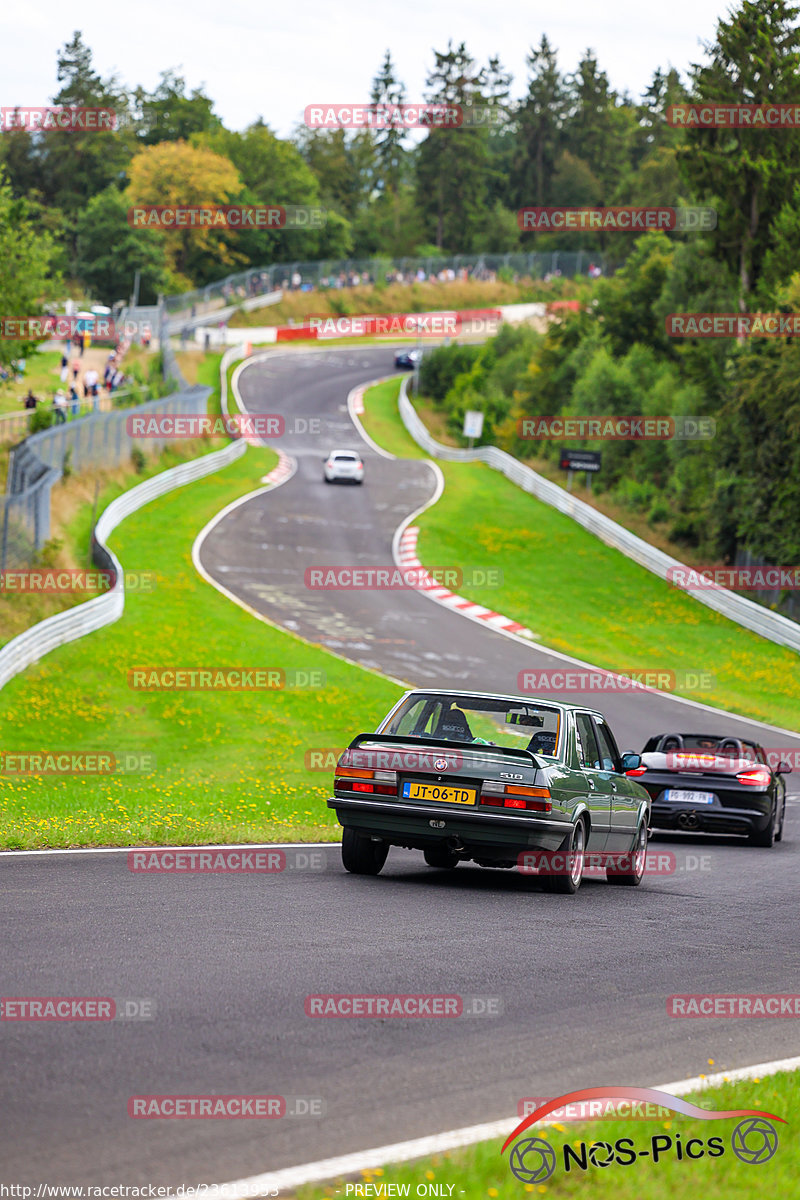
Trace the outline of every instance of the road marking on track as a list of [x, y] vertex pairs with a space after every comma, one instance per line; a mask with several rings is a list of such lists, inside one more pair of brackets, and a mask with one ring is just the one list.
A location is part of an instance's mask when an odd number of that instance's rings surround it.
[[292, 477], [297, 469], [297, 461], [278, 448], [277, 453], [280, 460], [273, 470], [263, 477], [261, 483], [277, 486], [285, 482]]
[[133, 845], [121, 847], [46, 848], [31, 850], [0, 850], [0, 857], [8, 857], [91, 854], [126, 854], [133, 851], [144, 851], [151, 852], [187, 850], [201, 850], [206, 851], [217, 850], [224, 851], [234, 849], [256, 850], [265, 849], [304, 849], [311, 848], [340, 847], [340, 841], [302, 843], [240, 843], [159, 845]]
[[[288, 1168], [217, 1185], [228, 1200], [248, 1200], [252, 1197], [276, 1194], [276, 1189], [293, 1191], [298, 1187], [432, 1155], [495, 1138], [506, 1138], [520, 1122], [517, 1117], [485, 1123]], [[656, 1085], [658, 1089], [678, 1096], [730, 1081], [760, 1077], [800, 1067], [800, 1057], [794, 1057], [705, 1076], [699, 1076], [671, 1083]], [[545, 1121], [537, 1124], [545, 1125], [554, 1123]]]

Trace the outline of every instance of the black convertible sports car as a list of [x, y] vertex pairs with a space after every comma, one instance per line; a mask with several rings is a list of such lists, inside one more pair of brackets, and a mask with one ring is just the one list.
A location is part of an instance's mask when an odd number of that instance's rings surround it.
[[662, 733], [650, 738], [643, 749], [641, 765], [627, 772], [646, 788], [652, 798], [651, 827], [687, 831], [709, 831], [748, 835], [751, 845], [770, 847], [782, 838], [785, 808], [785, 784], [782, 777], [792, 772], [790, 766], [782, 761], [772, 770], [761, 745], [734, 737], [693, 733]]

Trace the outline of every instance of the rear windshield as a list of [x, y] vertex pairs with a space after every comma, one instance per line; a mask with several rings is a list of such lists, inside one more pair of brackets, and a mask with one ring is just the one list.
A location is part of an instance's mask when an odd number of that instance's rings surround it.
[[558, 739], [560, 713], [558, 709], [517, 700], [476, 696], [417, 693], [408, 696], [401, 706], [380, 729], [380, 733], [465, 743], [491, 745], [529, 750], [537, 754], [555, 757]]
[[347, 452], [334, 452], [331, 457], [336, 460], [358, 461], [358, 457], [355, 453]]

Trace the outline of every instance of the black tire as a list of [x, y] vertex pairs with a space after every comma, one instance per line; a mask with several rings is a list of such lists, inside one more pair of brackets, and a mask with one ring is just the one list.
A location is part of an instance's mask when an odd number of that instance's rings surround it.
[[458, 855], [448, 847], [444, 846], [434, 846], [424, 849], [424, 858], [427, 865], [433, 868], [448, 870], [455, 868], [458, 864], [459, 860]]
[[585, 862], [586, 840], [585, 823], [579, 818], [559, 852], [560, 855], [569, 855], [572, 860], [564, 871], [550, 875], [545, 877], [545, 887], [547, 891], [559, 894], [573, 894], [577, 892], [582, 880]]
[[331, 481], [325, 474], [324, 477], [324, 482], [329, 485], [332, 483], [332, 479]]
[[345, 828], [343, 832], [342, 845], [342, 861], [345, 868], [350, 873], [373, 876], [379, 874], [387, 858], [389, 847], [388, 843], [384, 841], [373, 841], [370, 837], [360, 834], [349, 828]]
[[782, 841], [785, 816], [785, 797], [782, 806], [780, 823], [778, 830], [775, 834], [775, 841], [780, 842]]
[[627, 859], [628, 869], [617, 870], [607, 869], [607, 882], [612, 885], [623, 886], [637, 886], [641, 883], [645, 869], [648, 834], [647, 825], [643, 823], [638, 827], [633, 848], [623, 857]]
[[771, 848], [775, 842], [774, 823], [774, 813], [771, 811], [769, 821], [767, 826], [764, 830], [758, 831], [753, 831], [749, 834], [748, 841], [751, 846], [762, 848]]

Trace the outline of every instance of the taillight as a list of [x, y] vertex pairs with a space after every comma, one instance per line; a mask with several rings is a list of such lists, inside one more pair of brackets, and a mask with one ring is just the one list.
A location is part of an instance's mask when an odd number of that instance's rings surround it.
[[771, 773], [767, 767], [759, 767], [754, 769], [739, 772], [736, 776], [738, 782], [744, 784], [757, 787], [765, 787], [769, 785], [771, 778]]
[[637, 777], [643, 774], [647, 771], [647, 767], [643, 765], [632, 769], [625, 772], [626, 776], [633, 777]]
[[482, 784], [480, 800], [481, 804], [487, 806], [550, 812], [552, 808], [551, 796], [548, 788], [504, 784], [500, 781], [488, 780]]
[[396, 771], [363, 769], [359, 768], [337, 767], [335, 771], [334, 784], [335, 788], [340, 784], [352, 791], [363, 793], [396, 796], [397, 790], [397, 775]]

